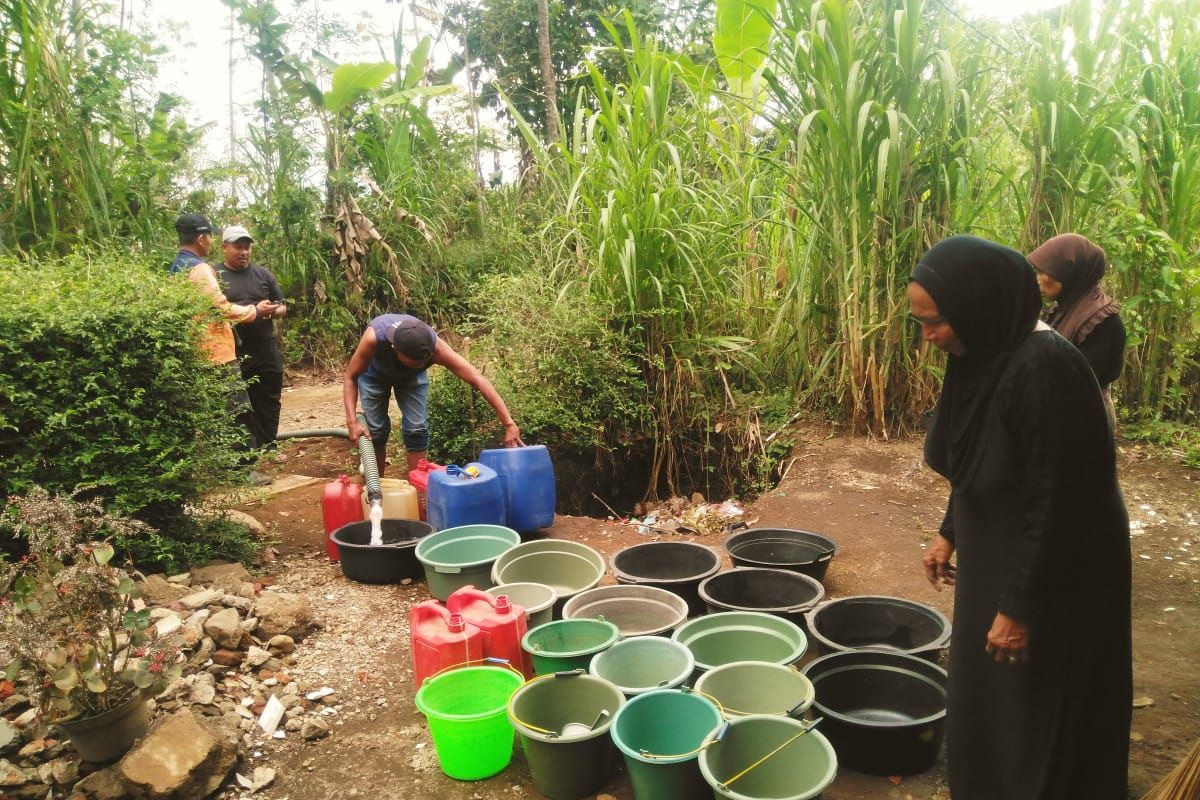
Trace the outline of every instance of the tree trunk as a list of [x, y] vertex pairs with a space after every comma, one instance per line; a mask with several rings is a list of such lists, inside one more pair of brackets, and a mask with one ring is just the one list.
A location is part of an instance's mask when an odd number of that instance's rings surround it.
[[556, 78], [551, 61], [549, 19], [548, 0], [538, 0], [538, 44], [540, 68], [544, 89], [546, 108], [546, 129], [548, 142], [554, 143], [560, 140], [557, 121], [557, 103]]

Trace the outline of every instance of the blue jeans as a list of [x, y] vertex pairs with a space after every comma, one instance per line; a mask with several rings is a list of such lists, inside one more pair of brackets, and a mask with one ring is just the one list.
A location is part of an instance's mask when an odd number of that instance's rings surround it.
[[427, 373], [421, 372], [408, 383], [395, 385], [366, 371], [358, 379], [360, 402], [366, 420], [366, 424], [376, 448], [381, 450], [389, 437], [391, 428], [389, 413], [390, 396], [394, 392], [402, 417], [401, 424], [404, 447], [409, 452], [425, 452], [428, 448], [429, 437], [427, 425], [428, 381]]

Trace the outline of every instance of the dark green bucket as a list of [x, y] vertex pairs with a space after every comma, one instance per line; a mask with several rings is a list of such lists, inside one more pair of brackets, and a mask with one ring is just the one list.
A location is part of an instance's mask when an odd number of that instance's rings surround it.
[[616, 752], [609, 734], [614, 716], [625, 703], [625, 698], [619, 689], [608, 681], [579, 672], [553, 674], [533, 679], [520, 688], [510, 699], [508, 717], [520, 738], [535, 789], [551, 800], [576, 800], [593, 795], [609, 780], [616, 763]]
[[748, 715], [730, 720], [719, 742], [707, 747], [699, 756], [700, 769], [716, 800], [811, 800], [820, 796], [836, 776], [838, 763], [834, 750], [826, 738], [817, 730], [806, 731], [807, 724], [786, 716]]
[[700, 695], [680, 690], [669, 689], [653, 691], [638, 695], [625, 704], [617, 714], [611, 729], [612, 739], [623, 755], [636, 800], [690, 800], [708, 795], [710, 790], [699, 769], [697, 757], [701, 747], [721, 724], [722, 718], [716, 706]]
[[603, 620], [587, 619], [554, 621], [528, 631], [522, 640], [522, 648], [532, 656], [534, 671], [536, 675], [579, 669], [586, 670], [593, 655], [606, 649], [619, 639], [619, 631], [615, 625]]

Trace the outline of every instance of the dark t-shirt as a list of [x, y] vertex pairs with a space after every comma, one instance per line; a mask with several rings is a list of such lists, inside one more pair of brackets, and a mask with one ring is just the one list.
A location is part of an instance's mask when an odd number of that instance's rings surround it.
[[[259, 372], [281, 372], [283, 368], [283, 357], [277, 345], [273, 320], [268, 318], [237, 324], [234, 328], [237, 340], [236, 351], [244, 369]], [[253, 305], [264, 299], [279, 303], [284, 301], [283, 294], [276, 279], [269, 269], [253, 263], [245, 270], [232, 270], [222, 263], [215, 267], [218, 279], [227, 299], [236, 304]]]

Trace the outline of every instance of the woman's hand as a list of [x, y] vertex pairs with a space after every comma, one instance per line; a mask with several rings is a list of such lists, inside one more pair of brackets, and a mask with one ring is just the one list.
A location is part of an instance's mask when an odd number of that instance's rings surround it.
[[927, 578], [937, 591], [941, 591], [944, 585], [954, 587], [956, 578], [956, 569], [950, 560], [954, 550], [954, 544], [939, 534], [934, 539], [929, 546], [923, 558], [923, 564]]
[[997, 613], [987, 636], [986, 650], [997, 663], [1021, 664], [1029, 662], [1029, 630], [1025, 624], [1002, 613]]

